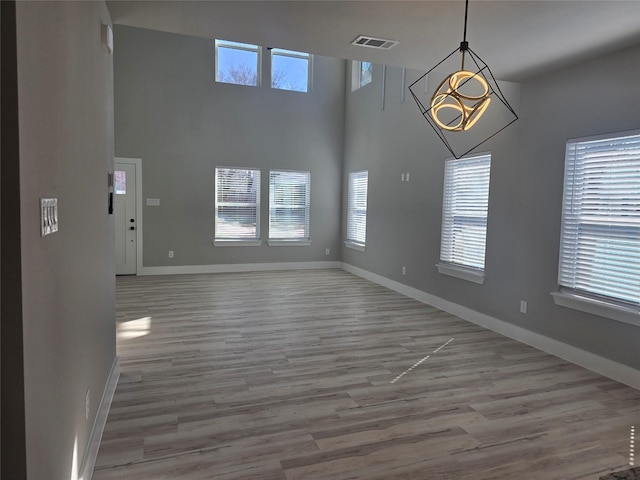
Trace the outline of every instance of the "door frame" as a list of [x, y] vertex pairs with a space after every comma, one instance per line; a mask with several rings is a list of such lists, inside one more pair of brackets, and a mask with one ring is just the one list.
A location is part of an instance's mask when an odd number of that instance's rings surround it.
[[134, 165], [136, 169], [136, 244], [136, 275], [143, 275], [143, 220], [142, 185], [142, 158], [114, 157], [114, 171], [115, 169], [115, 163], [130, 164]]

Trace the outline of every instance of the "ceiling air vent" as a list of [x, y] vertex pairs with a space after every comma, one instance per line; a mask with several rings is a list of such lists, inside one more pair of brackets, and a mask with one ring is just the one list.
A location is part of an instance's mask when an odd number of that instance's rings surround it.
[[373, 48], [379, 49], [383, 49], [387, 50], [398, 44], [398, 41], [378, 38], [367, 36], [360, 35], [356, 39], [351, 42], [352, 45], [356, 45]]

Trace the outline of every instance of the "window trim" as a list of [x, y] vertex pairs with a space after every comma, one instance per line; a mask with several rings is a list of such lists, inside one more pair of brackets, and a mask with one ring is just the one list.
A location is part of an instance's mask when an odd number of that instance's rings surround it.
[[[561, 207], [563, 214], [561, 221], [560, 228], [558, 267], [558, 290], [550, 293], [556, 305], [576, 310], [632, 325], [640, 327], [640, 305], [631, 304], [621, 300], [575, 289], [560, 284], [562, 256], [563, 252], [563, 240], [566, 178], [563, 178], [563, 195]], [[564, 175], [566, 176], [568, 155], [567, 157], [567, 149], [570, 144], [582, 143], [633, 136], [640, 136], [640, 130], [631, 130], [629, 131], [615, 132], [591, 136], [567, 139], [565, 146], [565, 152]]]
[[239, 246], [246, 247], [258, 247], [262, 245], [262, 241], [260, 240], [246, 239], [248, 240], [232, 239], [217, 239], [213, 241], [213, 245], [219, 247], [235, 247]]
[[311, 240], [305, 239], [296, 240], [284, 239], [268, 239], [268, 245], [272, 247], [279, 247], [302, 246], [309, 246], [312, 244]]
[[[447, 275], [467, 281], [482, 285], [486, 278], [486, 244], [488, 228], [490, 185], [491, 165], [492, 157], [491, 152], [479, 152], [458, 159], [451, 157], [446, 159], [443, 189], [443, 197], [442, 216], [441, 233], [440, 256], [439, 262], [435, 265], [440, 274]], [[488, 159], [489, 175], [489, 179], [487, 187], [487, 212], [485, 220], [486, 224], [484, 243], [485, 243], [484, 263], [483, 268], [479, 268], [469, 265], [447, 261], [442, 258], [443, 254], [443, 238], [444, 234], [445, 210], [447, 199], [447, 166], [452, 164], [448, 162], [459, 162], [482, 158]]]
[[448, 275], [457, 278], [482, 285], [484, 283], [486, 276], [484, 270], [477, 269], [456, 264], [443, 262], [438, 262], [436, 266], [440, 274]]
[[[269, 224], [268, 229], [268, 242], [269, 246], [293, 246], [288, 244], [294, 244], [298, 246], [306, 246], [311, 245], [310, 234], [311, 192], [311, 180], [310, 176], [311, 172], [306, 170], [293, 170], [279, 169], [277, 170], [269, 169], [269, 193], [268, 216], [268, 220]], [[279, 238], [271, 237], [271, 227], [272, 189], [272, 182], [271, 184], [272, 173], [291, 173], [306, 174], [307, 179], [305, 191], [306, 195], [304, 207], [305, 213], [305, 236], [300, 238], [291, 237], [285, 238]]]
[[344, 244], [347, 248], [362, 252], [365, 252], [366, 248], [367, 247], [363, 244], [358, 243], [351, 241], [348, 240], [344, 241]]
[[[260, 220], [261, 200], [261, 187], [262, 177], [260, 168], [248, 167], [231, 167], [219, 165], [214, 167], [214, 238], [213, 242], [214, 246], [260, 246], [262, 242], [261, 237], [261, 224]], [[248, 170], [257, 171], [259, 176], [255, 207], [256, 209], [256, 237], [252, 238], [226, 237], [217, 237], [218, 231], [217, 222], [218, 214], [218, 184], [217, 177], [218, 169], [239, 170]]]
[[[260, 87], [262, 84], [262, 46], [259, 45], [249, 44], [242, 42], [237, 42], [229, 40], [218, 39], [214, 39], [214, 78], [215, 82], [230, 85], [235, 85], [249, 87]], [[218, 47], [220, 46], [226, 48], [251, 52], [253, 53], [257, 53], [256, 68], [256, 85], [251, 85], [239, 83], [229, 82], [219, 80], [219, 62]]]
[[[269, 88], [297, 93], [309, 93], [312, 91], [313, 83], [313, 54], [309, 53], [277, 48], [270, 48], [270, 64], [271, 68], [270, 77]], [[274, 55], [293, 58], [304, 59], [308, 62], [306, 90], [298, 90], [276, 87], [273, 86], [273, 72], [274, 74], [273, 63]]]
[[562, 290], [556, 291], [550, 293], [552, 296], [556, 305], [557, 305], [614, 320], [640, 327], [640, 311], [634, 309], [628, 306], [620, 305], [610, 301], [601, 300], [596, 298]]

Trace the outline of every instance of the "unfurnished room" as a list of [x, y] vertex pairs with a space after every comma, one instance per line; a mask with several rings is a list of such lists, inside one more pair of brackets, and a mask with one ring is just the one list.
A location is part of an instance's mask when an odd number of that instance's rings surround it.
[[1, 476], [8, 480], [370, 480], [627, 480], [640, 478], [636, 441], [640, 415], [640, 0], [244, 1], [5, 1], [0, 2], [2, 71], [1, 256]]

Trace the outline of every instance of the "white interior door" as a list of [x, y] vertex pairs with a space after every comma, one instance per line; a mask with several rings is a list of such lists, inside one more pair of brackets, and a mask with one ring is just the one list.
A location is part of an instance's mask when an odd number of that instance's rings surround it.
[[136, 164], [115, 162], [114, 177], [114, 203], [116, 275], [122, 275], [137, 274], [137, 231], [138, 225], [136, 199]]

